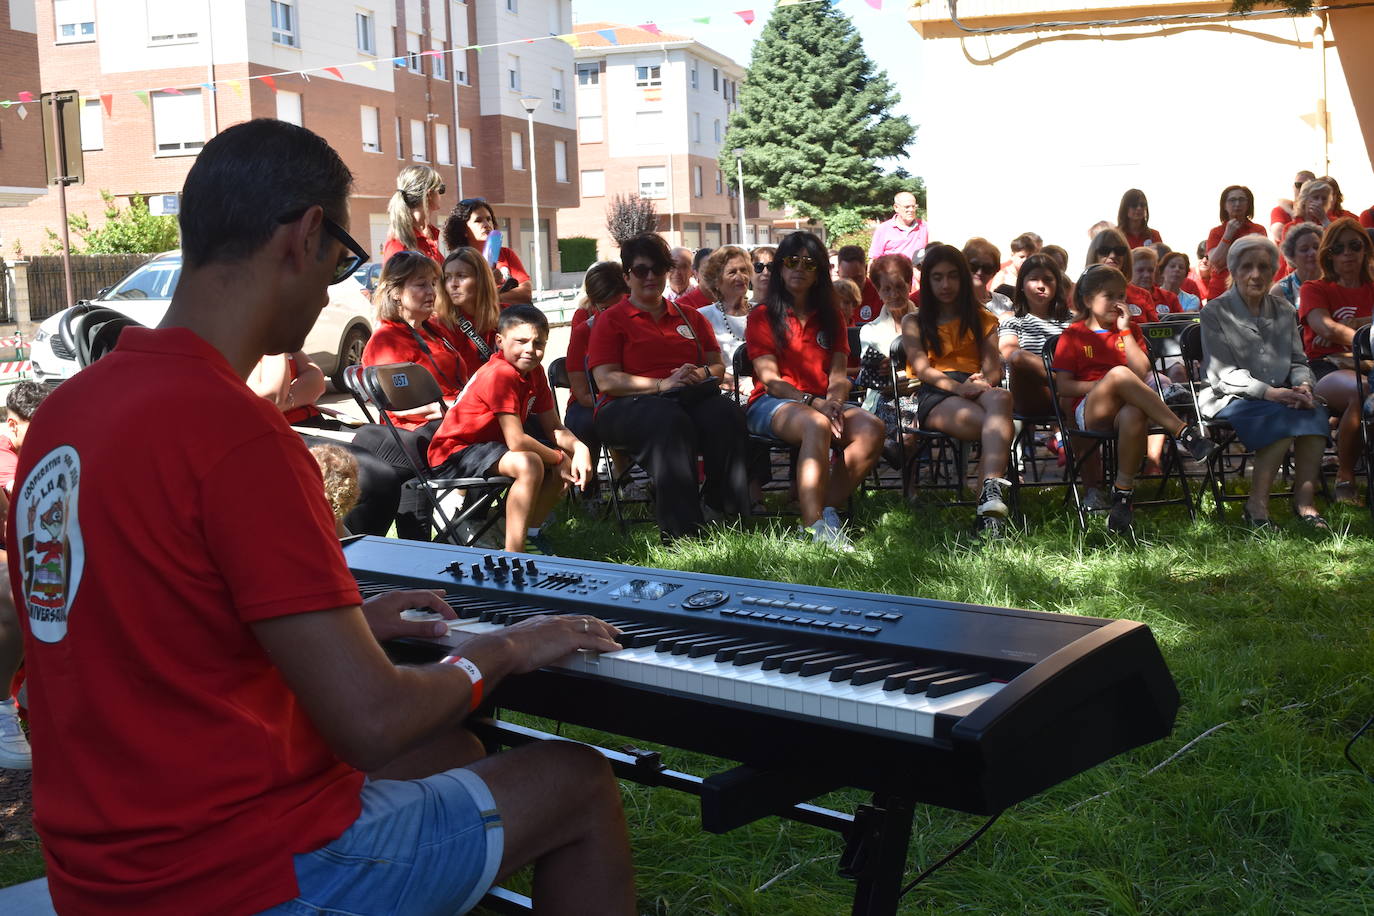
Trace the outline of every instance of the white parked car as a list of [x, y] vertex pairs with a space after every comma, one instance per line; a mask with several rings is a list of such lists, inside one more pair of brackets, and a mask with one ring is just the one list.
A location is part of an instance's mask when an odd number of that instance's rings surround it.
[[[364, 264], [352, 276], [329, 288], [329, 301], [307, 338], [304, 349], [339, 389], [343, 389], [342, 373], [350, 365], [359, 363], [372, 328], [371, 292], [378, 276], [377, 264]], [[181, 256], [178, 250], [153, 256], [113, 286], [103, 291], [90, 301], [94, 304], [111, 308], [149, 327], [157, 325], [165, 314], [180, 276]], [[62, 341], [58, 330], [63, 311], [42, 321], [31, 343], [30, 357], [34, 377], [39, 381], [55, 384], [75, 374], [79, 368], [75, 356]]]

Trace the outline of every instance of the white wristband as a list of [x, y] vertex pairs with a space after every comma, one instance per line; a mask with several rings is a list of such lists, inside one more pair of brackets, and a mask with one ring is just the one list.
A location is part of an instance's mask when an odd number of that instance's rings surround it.
[[470, 660], [464, 657], [456, 655], [452, 655], [441, 659], [439, 663], [452, 665], [461, 669], [470, 679], [472, 688], [471, 695], [470, 712], [474, 710], [480, 705], [483, 694], [483, 676], [479, 668]]

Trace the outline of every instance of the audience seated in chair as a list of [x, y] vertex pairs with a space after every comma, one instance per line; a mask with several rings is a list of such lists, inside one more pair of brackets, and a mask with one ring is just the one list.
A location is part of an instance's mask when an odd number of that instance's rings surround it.
[[464, 246], [451, 251], [443, 263], [443, 282], [437, 291], [434, 314], [429, 324], [444, 337], [457, 353], [463, 368], [462, 375], [469, 378], [493, 355], [497, 320], [501, 307], [498, 290], [492, 271], [480, 252], [474, 248]]
[[[885, 449], [891, 463], [897, 464], [901, 451], [896, 441], [901, 428], [914, 428], [916, 421], [916, 397], [910, 379], [906, 377], [904, 364], [899, 375], [900, 391], [891, 391], [889, 358], [893, 341], [901, 337], [903, 318], [916, 309], [910, 293], [913, 277], [912, 262], [903, 255], [890, 254], [877, 257], [869, 267], [869, 280], [879, 293], [881, 305], [874, 317], [860, 328], [860, 384], [871, 392], [863, 404], [884, 423], [887, 443]], [[908, 432], [906, 449], [914, 448], [914, 436]], [[900, 408], [903, 423], [897, 422]]]
[[[595, 460], [601, 449], [601, 441], [596, 432], [594, 423], [596, 399], [592, 389], [586, 361], [587, 347], [595, 318], [603, 312], [624, 300], [629, 292], [621, 264], [613, 261], [603, 261], [592, 265], [584, 276], [582, 297], [574, 314], [565, 360], [570, 396], [565, 413], [565, 423], [575, 436], [585, 444]], [[618, 480], [631, 469], [631, 458], [623, 452], [611, 452], [613, 480]], [[595, 474], [584, 489], [588, 496], [596, 495], [597, 483]]]
[[1052, 413], [1042, 356], [1046, 340], [1061, 333], [1073, 320], [1067, 284], [1056, 260], [1046, 254], [1034, 254], [1025, 260], [1018, 273], [1013, 300], [1013, 313], [998, 328], [998, 347], [1009, 373], [1009, 386], [1016, 411], [1026, 415], [1048, 416]]

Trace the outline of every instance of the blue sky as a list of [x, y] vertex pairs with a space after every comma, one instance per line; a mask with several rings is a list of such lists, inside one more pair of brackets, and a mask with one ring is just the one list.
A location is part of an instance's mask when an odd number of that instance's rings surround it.
[[[919, 104], [920, 38], [905, 20], [905, 0], [883, 0], [883, 10], [875, 10], [864, 0], [839, 0], [837, 7], [851, 18], [862, 37], [866, 53], [888, 76], [902, 97], [896, 113], [905, 114], [918, 126], [921, 121]], [[653, 20], [666, 31], [689, 35], [747, 66], [753, 45], [772, 10], [771, 4], [760, 3], [753, 7], [756, 19], [752, 25], [746, 25], [734, 11], [751, 8], [751, 0], [707, 0], [703, 3], [673, 7], [661, 7]], [[573, 14], [576, 22], [609, 21], [630, 25], [643, 24], [647, 7], [643, 0], [573, 0]], [[693, 17], [711, 16], [709, 25], [692, 22]]]

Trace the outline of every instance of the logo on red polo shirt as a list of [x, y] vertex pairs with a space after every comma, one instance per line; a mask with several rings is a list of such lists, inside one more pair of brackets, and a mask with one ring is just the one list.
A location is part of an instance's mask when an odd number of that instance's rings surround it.
[[864, 305], [859, 309], [859, 314], [862, 319], [866, 321], [871, 320], [873, 314], [871, 306]]
[[679, 335], [687, 339], [694, 339], [693, 333], [689, 326], [685, 324], [677, 326], [676, 330]]
[[81, 472], [79, 455], [71, 446], [59, 446], [37, 463], [23, 483], [14, 505], [23, 590], [33, 636], [45, 642], [53, 643], [65, 638], [71, 608], [80, 585], [84, 564], [84, 548], [77, 511]]

